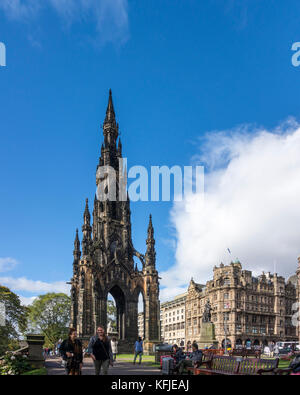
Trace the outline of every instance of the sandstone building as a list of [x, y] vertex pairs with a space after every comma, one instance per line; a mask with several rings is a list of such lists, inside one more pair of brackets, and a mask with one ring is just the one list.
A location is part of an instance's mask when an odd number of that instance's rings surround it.
[[183, 347], [185, 346], [185, 326], [186, 322], [185, 317], [185, 308], [187, 292], [177, 296], [172, 300], [161, 304], [161, 340], [169, 344], [177, 344]]
[[[120, 350], [132, 350], [132, 343], [136, 340], [138, 333], [138, 300], [140, 292], [144, 300], [144, 334], [146, 342], [152, 350], [152, 342], [159, 341], [159, 288], [158, 273], [156, 269], [156, 258], [154, 232], [151, 216], [149, 222], [146, 244], [147, 248], [145, 255], [136, 251], [132, 243], [131, 230], [131, 215], [129, 198], [121, 199], [119, 191], [119, 182], [124, 176], [123, 169], [119, 168], [122, 157], [122, 145], [119, 136], [119, 127], [116, 120], [111, 91], [110, 90], [108, 105], [103, 126], [103, 135], [104, 141], [101, 147], [101, 154], [97, 168], [97, 175], [99, 170], [112, 168], [117, 175], [116, 200], [102, 200], [95, 196], [93, 208], [93, 224], [91, 218], [87, 199], [84, 213], [82, 230], [83, 234], [81, 248], [77, 230], [74, 246], [73, 276], [71, 280], [71, 296], [72, 300], [71, 317], [71, 323], [77, 330], [78, 336], [85, 340], [94, 334], [98, 325], [107, 326], [107, 296], [109, 292], [115, 299], [117, 311], [117, 328], [120, 340], [119, 345]], [[96, 176], [96, 185], [107, 190], [112, 187], [106, 172], [102, 179]], [[134, 255], [143, 263], [140, 271], [134, 263]], [[109, 182], [104, 184], [107, 177]]]
[[[185, 335], [186, 343], [200, 340], [200, 330], [205, 303], [209, 300], [212, 307], [212, 321], [215, 325], [216, 341], [224, 347], [225, 341], [233, 347], [263, 345], [281, 340], [292, 341], [298, 340], [297, 328], [292, 325], [292, 306], [297, 300], [297, 276], [292, 276], [286, 283], [284, 278], [276, 274], [264, 273], [258, 277], [254, 277], [251, 271], [243, 270], [240, 262], [236, 261], [227, 266], [222, 264], [218, 267], [214, 267], [213, 278], [204, 285], [198, 284], [191, 280], [186, 297], [185, 308], [186, 312]], [[300, 275], [298, 270], [299, 282]]]

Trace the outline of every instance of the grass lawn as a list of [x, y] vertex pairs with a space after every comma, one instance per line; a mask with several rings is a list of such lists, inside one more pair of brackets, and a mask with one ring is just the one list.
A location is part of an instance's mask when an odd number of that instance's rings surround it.
[[26, 372], [20, 375], [47, 375], [47, 371], [46, 368], [39, 368], [41, 369], [36, 369]]
[[288, 368], [290, 363], [291, 363], [291, 361], [281, 360], [279, 362], [279, 366], [277, 366], [281, 369]]
[[[155, 356], [153, 355], [143, 355], [142, 360], [142, 364], [145, 366], [160, 368], [160, 363], [155, 363]], [[117, 357], [117, 361], [132, 362], [133, 362], [134, 356], [134, 354], [118, 354]], [[139, 357], [138, 356], [136, 362], [140, 361], [139, 360]]]
[[[129, 362], [133, 362], [134, 356], [134, 354], [118, 354], [117, 356], [117, 360]], [[142, 363], [155, 363], [155, 356], [153, 355], [143, 355], [142, 358]], [[137, 361], [139, 361], [139, 355], [137, 358]]]

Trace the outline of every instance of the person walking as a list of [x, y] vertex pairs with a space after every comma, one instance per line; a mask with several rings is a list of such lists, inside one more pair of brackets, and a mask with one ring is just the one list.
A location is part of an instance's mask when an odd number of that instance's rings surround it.
[[138, 339], [135, 343], [134, 350], [134, 359], [133, 364], [137, 363], [136, 362], [137, 357], [139, 354], [139, 363], [140, 365], [142, 361], [143, 349], [143, 341], [141, 337], [138, 337]]
[[279, 356], [280, 351], [279, 348], [278, 344], [276, 343], [275, 347], [274, 348], [274, 354], [277, 359]]
[[60, 347], [60, 352], [64, 361], [65, 361], [67, 375], [81, 375], [82, 368], [83, 362], [83, 353], [81, 341], [77, 339], [77, 334], [76, 329], [72, 328], [69, 330], [69, 334], [68, 339], [63, 341]]
[[267, 345], [266, 345], [263, 350], [263, 352], [266, 356], [271, 357], [271, 351], [269, 346]]
[[112, 353], [111, 344], [108, 338], [105, 333], [104, 327], [99, 326], [97, 329], [97, 334], [91, 338], [89, 344], [88, 348], [88, 352], [93, 360], [95, 369], [95, 375], [101, 375], [101, 368], [104, 376], [108, 374], [109, 366], [113, 366], [113, 357]]
[[111, 341], [111, 346], [113, 357], [113, 361], [116, 361], [116, 359], [118, 352], [118, 342], [116, 337], [113, 337]]

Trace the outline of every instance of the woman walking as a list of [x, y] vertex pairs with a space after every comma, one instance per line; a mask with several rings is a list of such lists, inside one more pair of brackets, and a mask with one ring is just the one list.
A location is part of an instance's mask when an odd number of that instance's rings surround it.
[[83, 353], [81, 341], [77, 339], [77, 334], [75, 328], [70, 328], [68, 339], [64, 340], [60, 347], [60, 352], [66, 364], [66, 369], [67, 375], [81, 375], [82, 366], [83, 360]]
[[88, 348], [88, 352], [93, 360], [95, 369], [95, 374], [100, 376], [102, 368], [103, 376], [108, 374], [109, 365], [113, 366], [113, 358], [111, 346], [110, 342], [107, 336], [106, 336], [104, 328], [100, 326], [97, 329], [97, 334], [91, 338], [89, 344]]
[[113, 361], [116, 361], [116, 359], [118, 352], [118, 342], [116, 337], [113, 337], [111, 341], [111, 346], [113, 357]]

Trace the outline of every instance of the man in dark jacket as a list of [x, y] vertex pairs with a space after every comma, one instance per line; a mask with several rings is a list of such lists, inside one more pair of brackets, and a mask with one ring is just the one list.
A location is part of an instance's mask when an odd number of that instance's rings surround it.
[[180, 361], [177, 369], [179, 374], [183, 374], [184, 370], [188, 367], [193, 367], [196, 365], [201, 363], [202, 361], [202, 355], [203, 357], [202, 351], [198, 349], [198, 345], [195, 343], [193, 343], [192, 346], [192, 352], [189, 357], [185, 359]]
[[180, 347], [179, 348], [177, 344], [174, 344], [173, 347], [173, 357], [175, 360], [175, 369], [177, 369], [181, 361], [185, 359], [185, 355]]
[[95, 368], [95, 374], [100, 375], [102, 369], [104, 375], [107, 375], [108, 373], [109, 366], [113, 366], [113, 357], [111, 347], [111, 343], [106, 335], [103, 327], [99, 326], [97, 329], [97, 334], [91, 338], [89, 344], [88, 348], [88, 352], [93, 360]]

